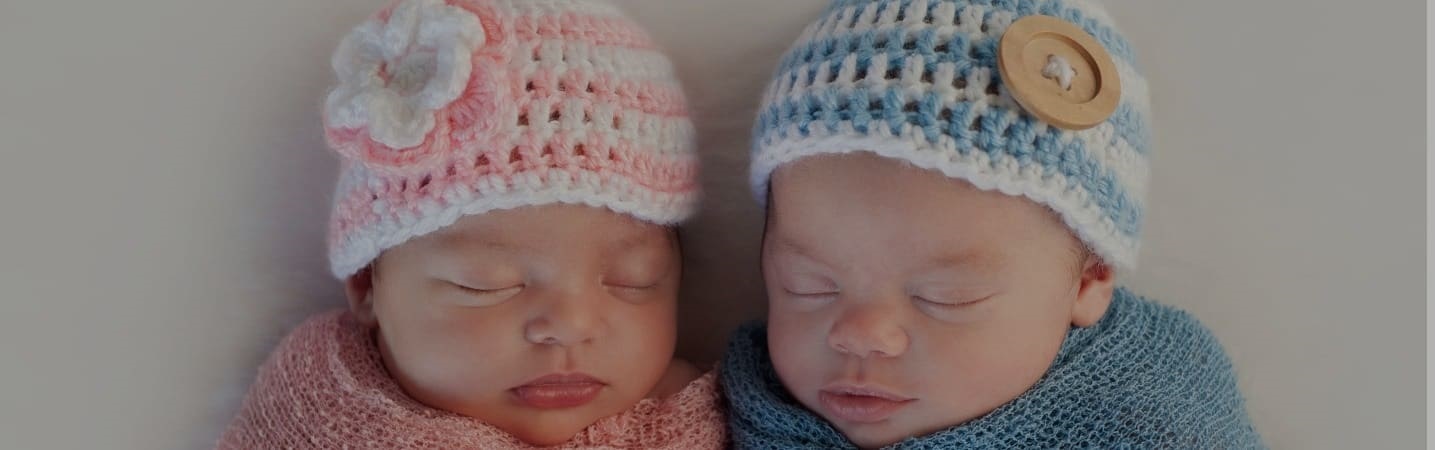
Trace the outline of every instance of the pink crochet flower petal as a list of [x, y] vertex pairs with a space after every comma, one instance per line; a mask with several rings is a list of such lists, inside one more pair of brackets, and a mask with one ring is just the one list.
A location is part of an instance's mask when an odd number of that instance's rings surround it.
[[[413, 146], [398, 148], [377, 140], [370, 129], [376, 122], [402, 116], [373, 116], [367, 124], [355, 127], [336, 126], [325, 113], [326, 139], [335, 151], [379, 174], [406, 176], [433, 172], [454, 158], [456, 151], [478, 144], [488, 137], [499, 121], [499, 111], [513, 102], [510, 90], [499, 88], [504, 84], [500, 49], [505, 47], [506, 24], [490, 1], [472, 0], [448, 0], [445, 4], [473, 13], [482, 27], [485, 39], [481, 46], [473, 50], [469, 63], [472, 70], [464, 82], [464, 89], [457, 98], [432, 110], [421, 110], [414, 113], [431, 115], [433, 126], [424, 134], [421, 142]], [[400, 0], [376, 15], [379, 21], [387, 21]], [[384, 67], [377, 76], [386, 82], [390, 81]]]

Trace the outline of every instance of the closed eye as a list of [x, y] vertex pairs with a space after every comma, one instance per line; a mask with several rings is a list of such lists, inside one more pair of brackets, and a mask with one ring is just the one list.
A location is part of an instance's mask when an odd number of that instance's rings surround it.
[[957, 301], [951, 301], [943, 299], [937, 300], [927, 298], [920, 296], [913, 296], [913, 299], [921, 303], [944, 309], [956, 309], [969, 307], [991, 298], [991, 296], [971, 300]]
[[656, 288], [662, 281], [655, 281], [655, 282], [643, 284], [641, 283], [613, 283], [607, 284], [607, 286], [613, 288], [637, 290], [646, 290]]
[[787, 294], [795, 297], [806, 298], [822, 298], [835, 296], [840, 292], [836, 291], [799, 291], [783, 287], [783, 291]]
[[468, 286], [456, 283], [450, 283], [465, 291], [481, 295], [491, 295], [520, 290], [524, 287], [521, 285], [502, 288], [481, 288]]
[[525, 285], [520, 285], [498, 288], [476, 287], [453, 282], [448, 282], [449, 285], [456, 287], [464, 294], [458, 299], [457, 303], [464, 306], [472, 306], [479, 307], [496, 305], [502, 303], [516, 295], [524, 289]]
[[610, 294], [619, 299], [632, 303], [644, 302], [662, 297], [662, 291], [657, 289], [663, 284], [661, 280], [650, 283], [631, 283], [627, 282], [611, 283], [604, 283], [604, 287]]
[[659, 286], [660, 282], [656, 282], [651, 284], [643, 285], [613, 284], [609, 284], [605, 285], [607, 289], [616, 294], [641, 295], [645, 295]]

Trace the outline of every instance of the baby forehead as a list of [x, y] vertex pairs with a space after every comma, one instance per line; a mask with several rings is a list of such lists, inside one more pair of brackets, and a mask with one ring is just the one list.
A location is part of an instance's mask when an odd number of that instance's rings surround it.
[[796, 234], [770, 234], [765, 239], [766, 255], [773, 258], [773, 264], [817, 264], [835, 268], [878, 267], [886, 269], [949, 269], [965, 271], [991, 271], [1005, 267], [1010, 258], [1000, 242], [989, 241], [979, 242], [934, 241], [926, 236], [913, 236], [906, 242], [878, 242], [874, 245], [852, 245], [841, 239], [829, 239], [829, 236]]
[[576, 205], [549, 205], [488, 212], [464, 217], [453, 224], [419, 238], [430, 247], [453, 249], [511, 252], [538, 251], [546, 249], [589, 249], [606, 250], [650, 246], [665, 244], [676, 232], [670, 227], [651, 223], [602, 208]]

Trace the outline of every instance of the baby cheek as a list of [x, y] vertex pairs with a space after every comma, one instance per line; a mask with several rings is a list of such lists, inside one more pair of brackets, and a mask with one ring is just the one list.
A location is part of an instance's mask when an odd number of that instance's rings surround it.
[[[605, 312], [612, 333], [603, 337], [597, 351], [614, 357], [604, 359], [604, 371], [635, 374], [635, 380], [657, 380], [672, 360], [677, 338], [677, 326], [675, 302], [669, 298], [635, 304], [622, 302], [610, 303]], [[639, 386], [646, 392], [647, 387]]]
[[424, 352], [431, 374], [450, 383], [471, 383], [476, 379], [492, 379], [503, 372], [502, 367], [514, 367], [514, 355], [521, 351], [519, 339], [501, 334], [498, 330], [479, 324], [458, 322], [432, 328], [427, 339], [419, 343], [423, 348], [414, 350]]
[[954, 401], [966, 404], [964, 409], [971, 408], [967, 415], [979, 416], [1019, 396], [1035, 384], [1045, 373], [1054, 359], [1065, 332], [1043, 328], [1016, 330], [1010, 328], [1003, 330], [982, 330], [987, 332], [971, 333], [959, 339], [948, 340], [946, 347], [934, 350], [954, 357], [930, 359], [938, 364], [932, 371], [943, 376], [928, 379], [964, 380], [949, 387]]
[[392, 343], [385, 358], [388, 368], [405, 392], [423, 404], [442, 409], [472, 415], [490, 409], [499, 402], [501, 393], [490, 389], [502, 386], [509, 381], [501, 369], [504, 365], [498, 361], [512, 360], [511, 353], [500, 349], [501, 342], [485, 342], [468, 333], [454, 333], [448, 326], [398, 329], [394, 327], [385, 330], [380, 323], [380, 337]]
[[646, 357], [654, 353], [661, 353], [674, 347], [677, 334], [676, 311], [671, 302], [659, 301], [637, 305], [621, 305], [622, 311], [613, 311], [614, 330], [623, 336], [621, 340], [635, 350], [642, 349], [643, 353], [635, 356]]
[[770, 317], [768, 332], [768, 346], [774, 366], [784, 384], [801, 396], [808, 391], [815, 391], [827, 380], [823, 379], [825, 369], [837, 355], [826, 347], [826, 327], [813, 317], [802, 318], [789, 318], [787, 314], [775, 314]]

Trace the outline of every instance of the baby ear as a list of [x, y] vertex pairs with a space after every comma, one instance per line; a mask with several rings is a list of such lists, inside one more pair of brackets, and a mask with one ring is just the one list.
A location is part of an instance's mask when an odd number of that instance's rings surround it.
[[371, 327], [377, 324], [373, 308], [374, 272], [371, 264], [345, 280], [345, 290], [351, 312], [360, 324], [366, 327]]
[[1089, 327], [1094, 325], [1103, 317], [1111, 302], [1114, 290], [1115, 278], [1115, 271], [1098, 257], [1088, 257], [1083, 265], [1079, 288], [1072, 312], [1072, 325], [1078, 327]]

